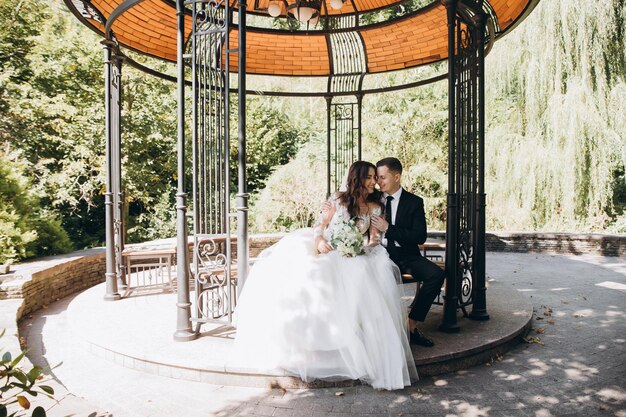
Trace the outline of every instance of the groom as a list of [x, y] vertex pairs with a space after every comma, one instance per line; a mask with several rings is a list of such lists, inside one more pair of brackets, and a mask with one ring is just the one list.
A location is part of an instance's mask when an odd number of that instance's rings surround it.
[[427, 227], [425, 217], [423, 199], [401, 188], [402, 165], [397, 158], [389, 157], [378, 161], [377, 165], [378, 185], [383, 194], [383, 201], [385, 205], [385, 217], [379, 216], [373, 216], [371, 221], [374, 226], [383, 232], [383, 243], [386, 247], [390, 257], [398, 266], [403, 274], [409, 274], [417, 281], [421, 281], [422, 285], [412, 305], [409, 315], [410, 339], [411, 343], [428, 347], [434, 346], [434, 342], [423, 334], [417, 327], [417, 322], [423, 322], [432, 304], [439, 293], [445, 277], [445, 271], [429, 260], [421, 255], [418, 244], [423, 244], [427, 237]]

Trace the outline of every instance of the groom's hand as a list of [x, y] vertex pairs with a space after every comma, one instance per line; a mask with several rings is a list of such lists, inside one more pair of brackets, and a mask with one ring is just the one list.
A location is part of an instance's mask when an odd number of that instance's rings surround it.
[[374, 227], [383, 233], [387, 231], [389, 227], [389, 223], [387, 222], [383, 216], [372, 216], [371, 218], [371, 222]]

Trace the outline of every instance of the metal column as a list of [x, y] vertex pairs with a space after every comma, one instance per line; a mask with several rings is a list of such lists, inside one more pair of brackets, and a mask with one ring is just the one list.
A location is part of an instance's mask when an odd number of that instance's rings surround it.
[[115, 129], [114, 125], [115, 117], [117, 111], [115, 107], [119, 105], [119, 101], [113, 99], [114, 88], [112, 80], [113, 76], [112, 49], [114, 45], [112, 41], [103, 41], [104, 49], [105, 95], [106, 131], [106, 181], [105, 204], [105, 227], [106, 249], [106, 270], [105, 274], [106, 286], [105, 300], [117, 300], [121, 298], [118, 289], [116, 266], [115, 239], [115, 220], [113, 191], [114, 183], [114, 168], [113, 163], [114, 159], [113, 138]]
[[173, 338], [177, 341], [188, 341], [196, 338], [197, 334], [192, 330], [191, 319], [191, 307], [189, 291], [189, 274], [187, 217], [187, 196], [185, 188], [185, 80], [184, 53], [185, 44], [184, 19], [185, 0], [176, 0], [177, 29], [177, 71], [178, 127], [177, 154], [178, 168], [177, 172], [178, 178], [176, 200], [177, 222], [177, 325]]
[[444, 2], [447, 10], [448, 28], [448, 102], [449, 110], [448, 123], [448, 184], [446, 230], [446, 279], [444, 303], [444, 317], [439, 329], [448, 333], [458, 332], [460, 329], [457, 323], [456, 312], [458, 300], [456, 293], [456, 282], [458, 263], [457, 235], [458, 225], [457, 207], [458, 208], [455, 177], [455, 151], [456, 147], [455, 98], [455, 44], [456, 12], [458, 0], [448, 0]]
[[474, 262], [475, 280], [472, 310], [469, 317], [475, 320], [489, 320], [486, 305], [486, 274], [485, 241], [486, 236], [485, 225], [485, 216], [486, 196], [484, 184], [485, 170], [485, 160], [484, 155], [485, 143], [485, 42], [487, 15], [482, 13], [476, 16], [476, 26], [475, 30], [478, 46], [478, 144], [478, 182], [476, 199], [477, 203], [476, 218], [476, 237]]
[[238, 147], [238, 182], [237, 205], [237, 256], [238, 280], [237, 285], [240, 292], [243, 288], [248, 273], [249, 263], [248, 218], [248, 198], [246, 178], [247, 178], [246, 167], [246, 12], [247, 4], [245, 0], [239, 0], [238, 5], [239, 30], [238, 35]]

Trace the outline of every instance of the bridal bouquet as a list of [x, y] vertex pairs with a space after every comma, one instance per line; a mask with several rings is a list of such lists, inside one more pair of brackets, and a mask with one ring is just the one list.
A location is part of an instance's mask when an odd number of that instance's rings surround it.
[[354, 219], [342, 220], [333, 227], [331, 238], [331, 244], [342, 256], [351, 257], [364, 253], [364, 239], [362, 234], [356, 225]]

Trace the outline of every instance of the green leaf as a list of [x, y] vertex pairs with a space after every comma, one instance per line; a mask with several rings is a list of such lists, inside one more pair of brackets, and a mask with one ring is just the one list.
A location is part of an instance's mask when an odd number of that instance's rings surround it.
[[45, 385], [40, 385], [39, 388], [46, 393], [50, 395], [54, 395], [54, 390], [52, 387]]
[[27, 376], [20, 370], [16, 370], [19, 372], [14, 372], [13, 375], [15, 378], [19, 380], [22, 384], [26, 385], [28, 382]]
[[34, 366], [27, 374], [28, 380], [32, 383], [34, 383], [39, 375], [42, 373], [42, 368], [38, 366]]
[[46, 413], [44, 408], [40, 406], [38, 406], [33, 410], [32, 417], [46, 417]]
[[13, 367], [14, 367], [22, 360], [26, 353], [26, 351], [23, 351], [12, 361], [10, 366]]

